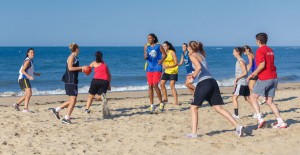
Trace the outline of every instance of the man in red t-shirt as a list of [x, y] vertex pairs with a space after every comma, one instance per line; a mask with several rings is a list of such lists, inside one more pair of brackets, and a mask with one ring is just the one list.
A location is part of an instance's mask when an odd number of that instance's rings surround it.
[[266, 123], [262, 117], [261, 113], [260, 112], [260, 108], [257, 100], [259, 96], [262, 96], [266, 98], [266, 102], [276, 117], [277, 121], [277, 122], [273, 124], [274, 129], [275, 128], [286, 128], [287, 124], [283, 121], [280, 115], [279, 111], [277, 107], [273, 102], [273, 98], [275, 97], [275, 91], [277, 87], [278, 81], [277, 77], [276, 68], [274, 64], [274, 54], [273, 50], [266, 45], [268, 40], [268, 37], [266, 33], [260, 33], [256, 35], [256, 42], [259, 47], [256, 52], [255, 61], [256, 61], [257, 69], [247, 78], [248, 82], [251, 77], [259, 76], [258, 77], [258, 79], [253, 89], [253, 93], [250, 96], [251, 102], [257, 116], [258, 122], [258, 128], [262, 128]]

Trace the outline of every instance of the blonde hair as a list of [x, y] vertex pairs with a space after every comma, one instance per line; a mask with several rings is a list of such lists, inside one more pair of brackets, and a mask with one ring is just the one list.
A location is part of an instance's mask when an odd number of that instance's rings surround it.
[[71, 43], [69, 46], [69, 48], [71, 52], [75, 52], [77, 48], [78, 50], [79, 46], [75, 43]]
[[204, 50], [202, 42], [190, 41], [189, 44], [190, 48], [194, 51], [197, 52], [199, 51], [205, 58], [206, 56], [206, 52]]

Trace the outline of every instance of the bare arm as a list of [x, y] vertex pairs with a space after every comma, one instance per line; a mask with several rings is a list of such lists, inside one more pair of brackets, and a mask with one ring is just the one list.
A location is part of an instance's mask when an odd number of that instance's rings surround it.
[[147, 51], [146, 53], [147, 46], [145, 44], [144, 49], [144, 59], [147, 59], [148, 55], [147, 57]]
[[29, 80], [33, 80], [35, 78], [26, 73], [26, 70], [31, 62], [28, 60], [26, 62], [25, 60], [23, 67], [21, 71], [23, 75], [24, 74]]
[[199, 74], [201, 70], [201, 66], [199, 60], [196, 56], [197, 55], [193, 54], [190, 56], [191, 63], [192, 62], [195, 67], [194, 72], [190, 75], [194, 78]]
[[74, 57], [70, 55], [68, 58], [68, 70], [71, 71], [82, 71], [84, 66], [82, 67], [73, 67]]
[[253, 63], [253, 59], [249, 54], [248, 57], [249, 62], [247, 66], [247, 71], [250, 71], [251, 66], [252, 68]]
[[94, 60], [93, 62], [91, 62], [89, 66], [93, 68], [94, 68], [95, 64], [94, 66], [95, 62]]
[[180, 66], [183, 64], [183, 59], [184, 57], [182, 53], [180, 63], [177, 65]]
[[249, 76], [248, 76], [247, 80], [249, 81], [250, 78], [258, 75], [265, 67], [265, 61], [264, 61], [260, 63], [255, 71]]
[[162, 64], [162, 63], [166, 58], [166, 53], [162, 46], [160, 44], [160, 50], [162, 54], [162, 58], [158, 63], [158, 64]]

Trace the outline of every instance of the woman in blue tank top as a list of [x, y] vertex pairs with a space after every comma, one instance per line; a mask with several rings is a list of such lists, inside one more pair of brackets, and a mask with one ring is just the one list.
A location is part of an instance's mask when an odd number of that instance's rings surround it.
[[[246, 56], [247, 54], [248, 60], [247, 69], [248, 73], [250, 70], [251, 72], [255, 71], [257, 67], [255, 61], [255, 56], [252, 50], [252, 48], [247, 45], [246, 45], [242, 48], [244, 48], [243, 52]], [[257, 75], [256, 77], [252, 77], [249, 81], [248, 84], [250, 91], [251, 93], [252, 91], [254, 86], [258, 78], [257, 79]]]
[[190, 107], [192, 119], [192, 133], [185, 135], [189, 138], [197, 138], [198, 120], [198, 110], [201, 106], [205, 99], [209, 104], [220, 114], [230, 122], [236, 127], [236, 132], [238, 136], [242, 136], [243, 132], [243, 126], [240, 126], [228, 111], [223, 108], [222, 106], [224, 103], [222, 98], [220, 92], [218, 85], [215, 79], [214, 80], [208, 70], [206, 59], [206, 54], [203, 48], [203, 44], [192, 40], [189, 44], [188, 49], [190, 53], [190, 58], [192, 62], [195, 71], [188, 77], [192, 79], [198, 78], [196, 79], [198, 80], [194, 95], [194, 101], [192, 102]]
[[192, 95], [194, 95], [195, 87], [193, 84], [193, 81], [188, 80], [187, 76], [194, 72], [194, 70], [192, 66], [192, 63], [189, 57], [189, 53], [187, 49], [188, 45], [185, 43], [184, 42], [182, 46], [183, 54], [182, 52], [180, 63], [179, 62], [178, 66], [184, 65], [186, 69], [187, 74], [185, 84], [190, 92], [191, 92]]
[[164, 104], [162, 101], [162, 97], [161, 92], [158, 86], [158, 84], [161, 78], [162, 72], [162, 63], [165, 59], [166, 58], [166, 54], [164, 50], [160, 44], [159, 45], [158, 40], [155, 34], [152, 33], [148, 35], [148, 42], [144, 47], [144, 58], [146, 61], [147, 66], [146, 67], [147, 83], [148, 81], [149, 90], [148, 90], [150, 102], [150, 113], [154, 113], [155, 109], [155, 107], [153, 104], [153, 100], [154, 96], [153, 89], [155, 89], [158, 98], [160, 103], [159, 109], [162, 111], [164, 108]]

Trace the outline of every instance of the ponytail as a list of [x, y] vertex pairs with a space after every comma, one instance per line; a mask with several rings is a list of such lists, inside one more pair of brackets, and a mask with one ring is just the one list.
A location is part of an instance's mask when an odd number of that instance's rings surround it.
[[75, 43], [71, 43], [69, 46], [69, 48], [71, 52], [75, 52], [77, 48], [78, 50], [79, 46]]
[[202, 42], [198, 42], [198, 48], [201, 54], [205, 57], [206, 57], [206, 52], [204, 50]]

